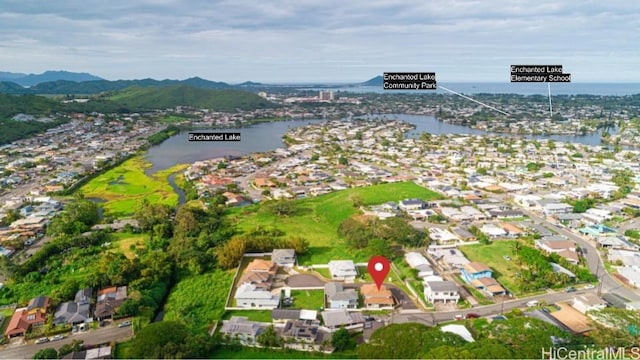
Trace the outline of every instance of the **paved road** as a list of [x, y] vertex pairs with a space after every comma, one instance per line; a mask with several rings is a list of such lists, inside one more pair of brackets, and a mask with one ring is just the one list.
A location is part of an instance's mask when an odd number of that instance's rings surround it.
[[626, 287], [608, 273], [607, 272], [596, 248], [591, 242], [565, 228], [559, 227], [534, 213], [523, 208], [524, 213], [528, 215], [533, 220], [541, 223], [552, 230], [576, 242], [583, 251], [583, 255], [587, 263], [589, 269], [593, 274], [597, 274], [601, 283], [601, 288], [602, 292], [612, 292], [624, 297], [632, 301], [640, 300], [640, 295], [636, 292]]
[[588, 293], [596, 293], [598, 289], [591, 289], [587, 290], [580, 290], [570, 293], [556, 293], [539, 295], [520, 299], [506, 301], [496, 304], [474, 307], [470, 309], [426, 313], [422, 312], [401, 312], [393, 315], [391, 321], [395, 323], [416, 322], [431, 326], [443, 322], [454, 320], [454, 315], [465, 315], [469, 313], [474, 313], [483, 316], [497, 315], [511, 310], [515, 308], [521, 308], [526, 307], [526, 303], [531, 300], [535, 300], [544, 301], [550, 304], [561, 301], [566, 301], [571, 299], [576, 295]]
[[6, 348], [0, 351], [0, 358], [5, 359], [31, 359], [38, 350], [46, 348], [52, 348], [59, 349], [62, 345], [70, 343], [74, 340], [83, 340], [86, 345], [107, 343], [113, 341], [122, 341], [131, 338], [133, 334], [131, 327], [119, 328], [115, 325], [105, 328], [72, 334], [66, 337], [62, 340], [40, 344], [24, 344], [14, 346], [10, 345]]

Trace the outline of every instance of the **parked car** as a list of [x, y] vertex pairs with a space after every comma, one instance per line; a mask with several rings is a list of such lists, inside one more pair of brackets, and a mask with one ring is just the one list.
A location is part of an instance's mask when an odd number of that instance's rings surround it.
[[454, 320], [460, 320], [464, 319], [464, 315], [458, 314], [457, 313], [454, 317]]
[[131, 326], [131, 321], [127, 321], [129, 320], [122, 322], [118, 324], [118, 327], [121, 328]]
[[527, 307], [535, 307], [539, 305], [537, 304], [539, 304], [537, 300], [532, 300], [526, 303]]
[[64, 335], [60, 334], [54, 336], [49, 339], [51, 341], [56, 341], [64, 339]]
[[575, 288], [570, 286], [571, 287], [567, 287], [565, 290], [565, 292], [575, 292], [576, 290]]
[[482, 317], [479, 315], [481, 314], [473, 313], [469, 313], [466, 315], [466, 319], [473, 319]]
[[593, 289], [596, 287], [592, 284], [589, 284], [585, 286], [584, 289]]
[[35, 341], [35, 344], [40, 344], [44, 343], [49, 342], [49, 339], [47, 337], [43, 337], [38, 339]]

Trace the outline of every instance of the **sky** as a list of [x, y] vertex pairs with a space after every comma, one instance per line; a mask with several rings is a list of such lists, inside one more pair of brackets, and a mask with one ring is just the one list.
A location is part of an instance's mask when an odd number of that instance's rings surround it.
[[39, 73], [49, 69], [91, 73], [110, 80], [150, 78], [161, 79], [181, 79], [197, 76], [211, 80], [237, 83], [249, 80], [263, 82], [361, 82], [387, 71], [435, 72], [438, 82], [508, 82], [510, 64], [563, 65], [565, 73], [572, 73], [572, 82], [640, 82], [640, 1], [618, 0], [517, 0], [406, 0], [402, 1], [378, 0], [233, 0], [227, 1], [205, 0], [66, 0], [62, 1], [0, 0], [0, 71]]

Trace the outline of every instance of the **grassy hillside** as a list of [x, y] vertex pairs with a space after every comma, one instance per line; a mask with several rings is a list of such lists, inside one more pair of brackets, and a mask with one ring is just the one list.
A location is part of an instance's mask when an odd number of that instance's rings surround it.
[[240, 229], [245, 230], [250, 230], [260, 226], [268, 228], [273, 227], [277, 228], [289, 236], [300, 236], [308, 240], [310, 244], [310, 252], [299, 259], [302, 264], [322, 264], [331, 259], [336, 259], [347, 256], [355, 260], [362, 261], [368, 258], [366, 251], [355, 251], [347, 248], [342, 239], [338, 237], [337, 229], [341, 222], [358, 211], [353, 205], [355, 199], [361, 200], [364, 205], [381, 204], [388, 201], [397, 201], [408, 198], [420, 198], [424, 200], [429, 200], [440, 198], [439, 194], [419, 186], [411, 182], [383, 184], [360, 188], [349, 189], [313, 198], [309, 198], [296, 201], [296, 215], [285, 217], [278, 217], [271, 212], [267, 204], [232, 210], [232, 216]]
[[272, 103], [252, 93], [238, 90], [232, 90], [228, 89], [222, 90], [205, 89], [197, 88], [185, 85], [172, 85], [174, 86], [144, 88], [136, 87], [128, 88], [107, 98], [123, 108], [142, 110], [172, 108], [178, 106], [190, 106], [198, 108], [205, 108], [217, 111], [235, 111], [238, 109], [249, 110], [272, 107]]

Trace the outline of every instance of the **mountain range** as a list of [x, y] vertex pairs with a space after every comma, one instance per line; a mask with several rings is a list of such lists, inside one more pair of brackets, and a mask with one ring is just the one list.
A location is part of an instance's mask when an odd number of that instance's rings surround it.
[[30, 87], [41, 83], [61, 80], [79, 82], [99, 80], [103, 80], [102, 78], [88, 73], [80, 73], [65, 71], [46, 71], [41, 74], [29, 74], [6, 72], [0, 72], [0, 81], [4, 82], [6, 81], [15, 83], [24, 87]]

